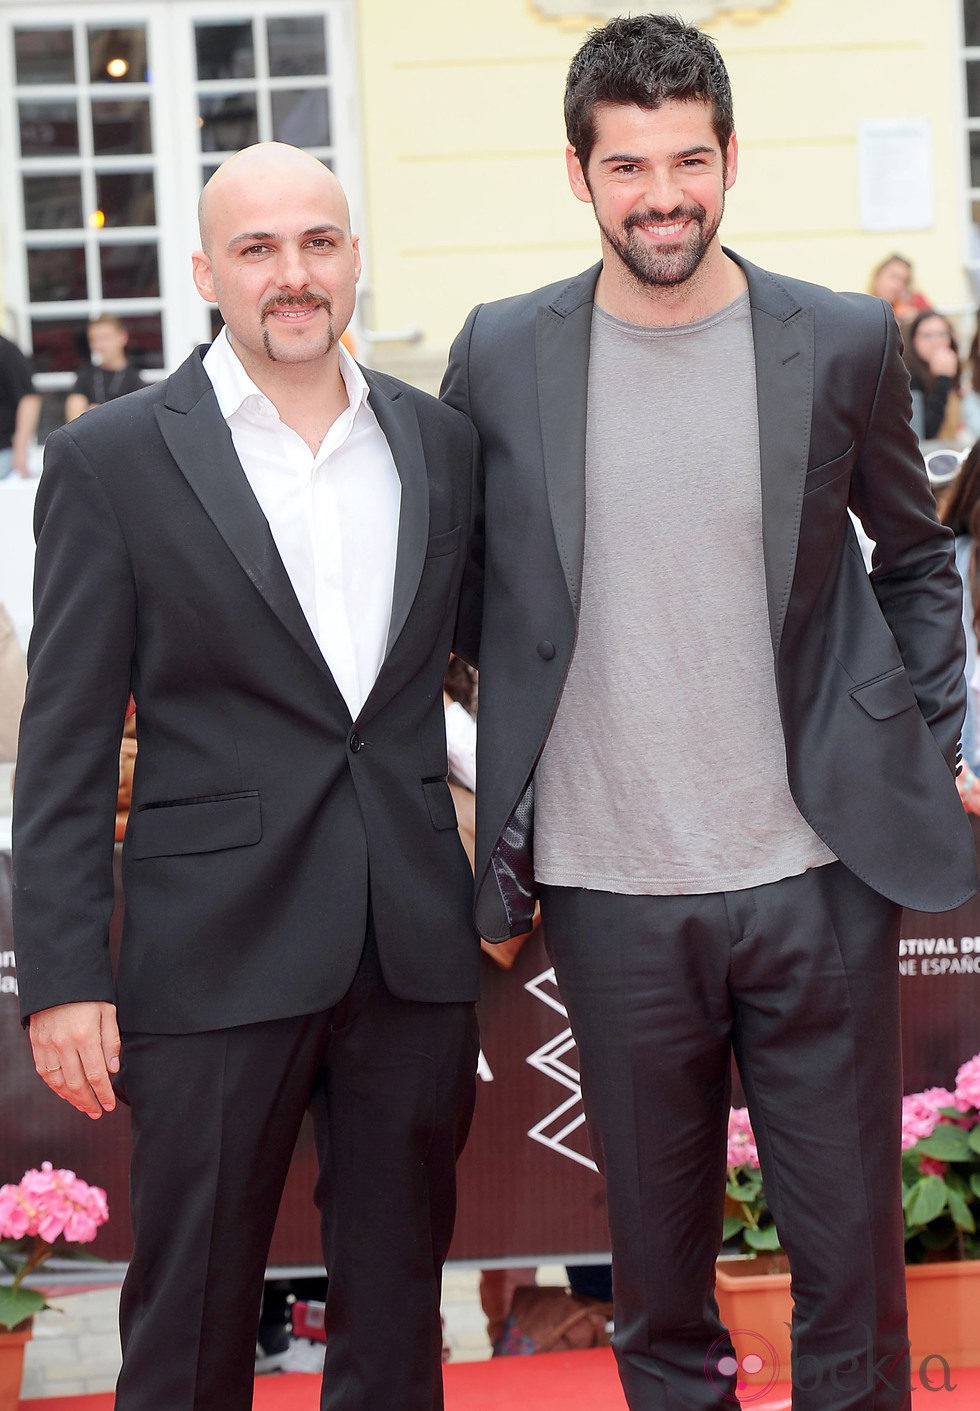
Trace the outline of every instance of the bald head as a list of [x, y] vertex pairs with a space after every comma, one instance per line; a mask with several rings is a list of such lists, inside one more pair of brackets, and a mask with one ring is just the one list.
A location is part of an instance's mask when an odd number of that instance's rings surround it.
[[353, 314], [361, 267], [358, 238], [351, 233], [349, 208], [340, 182], [321, 162], [300, 149], [282, 143], [263, 143], [245, 149], [226, 160], [205, 185], [199, 208], [202, 248], [192, 255], [193, 282], [204, 299], [219, 306], [232, 347], [255, 382], [267, 392], [272, 383], [309, 376], [341, 386], [337, 343]]
[[335, 218], [350, 235], [350, 214], [345, 194], [337, 178], [316, 158], [299, 148], [281, 142], [264, 142], [243, 149], [225, 160], [212, 175], [201, 192], [198, 209], [201, 248], [209, 255], [213, 252], [216, 231], [235, 221], [236, 213], [245, 214], [256, 193], [264, 192], [265, 206], [278, 203], [288, 206], [291, 196], [301, 189], [313, 197], [327, 202], [335, 212]]

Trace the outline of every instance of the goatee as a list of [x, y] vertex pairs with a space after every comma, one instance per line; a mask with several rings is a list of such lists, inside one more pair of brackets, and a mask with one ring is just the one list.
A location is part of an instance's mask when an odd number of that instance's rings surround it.
[[[710, 225], [706, 210], [696, 203], [687, 206], [679, 206], [669, 213], [650, 210], [631, 213], [623, 222], [622, 231], [613, 231], [599, 223], [602, 234], [624, 265], [639, 283], [653, 287], [671, 287], [684, 283], [696, 272], [718, 230], [724, 207]], [[646, 236], [635, 233], [640, 226], [663, 226], [682, 220], [690, 221], [687, 237], [682, 244], [670, 243], [659, 247]]]

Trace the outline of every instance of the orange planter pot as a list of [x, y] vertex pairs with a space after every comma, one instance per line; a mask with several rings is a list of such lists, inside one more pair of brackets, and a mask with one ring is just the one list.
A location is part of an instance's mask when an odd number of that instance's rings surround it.
[[924, 1359], [942, 1356], [951, 1368], [980, 1366], [980, 1259], [957, 1262], [941, 1262], [910, 1266], [905, 1270], [909, 1312], [909, 1329], [913, 1370], [921, 1366]]
[[[939, 1364], [929, 1360], [943, 1358], [950, 1368], [980, 1366], [980, 1259], [926, 1264], [906, 1267], [906, 1279], [913, 1378], [925, 1361], [933, 1368], [933, 1380]], [[731, 1332], [741, 1365], [739, 1378], [753, 1384], [790, 1379], [790, 1323], [792, 1308], [789, 1273], [762, 1273], [756, 1260], [719, 1260], [716, 1278], [716, 1295], [722, 1319]], [[763, 1362], [757, 1369], [751, 1360], [747, 1371], [743, 1363], [756, 1356]]]
[[790, 1323], [793, 1305], [790, 1290], [790, 1275], [786, 1272], [764, 1272], [773, 1267], [770, 1257], [723, 1259], [717, 1263], [715, 1292], [722, 1320], [730, 1332], [739, 1362], [738, 1381], [754, 1385], [790, 1380]]
[[22, 1383], [24, 1355], [27, 1341], [31, 1338], [31, 1326], [19, 1331], [0, 1331], [0, 1411], [17, 1411], [19, 1396]]

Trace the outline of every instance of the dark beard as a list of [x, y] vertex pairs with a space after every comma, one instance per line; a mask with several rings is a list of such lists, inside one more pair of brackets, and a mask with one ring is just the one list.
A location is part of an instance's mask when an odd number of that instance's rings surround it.
[[[711, 227], [707, 223], [707, 213], [699, 204], [686, 207], [678, 207], [669, 214], [649, 210], [632, 214], [625, 219], [622, 234], [610, 230], [600, 224], [602, 234], [624, 265], [639, 283], [653, 287], [673, 287], [686, 282], [698, 269], [718, 229], [724, 207]], [[694, 222], [685, 245], [657, 251], [644, 237], [633, 237], [635, 227], [646, 224], [668, 224], [679, 219], [689, 219]]]

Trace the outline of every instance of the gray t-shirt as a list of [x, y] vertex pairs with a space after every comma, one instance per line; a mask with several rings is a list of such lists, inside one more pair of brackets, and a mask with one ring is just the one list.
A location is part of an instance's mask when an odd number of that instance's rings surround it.
[[539, 882], [633, 894], [696, 894], [765, 884], [835, 859], [802, 817], [790, 795], [776, 693], [763, 564], [758, 420], [751, 320], [747, 293], [707, 319], [673, 328], [628, 325], [596, 307], [592, 327], [588, 393], [585, 542], [579, 631], [560, 705], [535, 775], [535, 871]]

